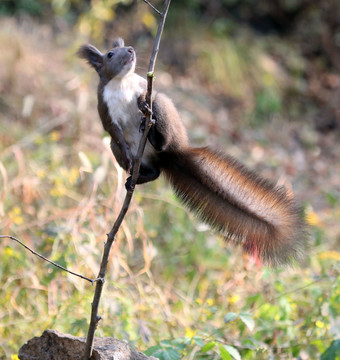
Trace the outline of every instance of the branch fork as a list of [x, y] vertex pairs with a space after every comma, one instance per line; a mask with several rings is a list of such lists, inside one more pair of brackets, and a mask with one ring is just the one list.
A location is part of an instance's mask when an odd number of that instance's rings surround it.
[[164, 12], [160, 12], [156, 7], [152, 5], [149, 1], [145, 0], [143, 1], [150, 6], [159, 16], [164, 17]]

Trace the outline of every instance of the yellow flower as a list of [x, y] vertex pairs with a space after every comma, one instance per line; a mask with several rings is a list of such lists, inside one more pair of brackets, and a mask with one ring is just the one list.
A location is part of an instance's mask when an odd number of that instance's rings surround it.
[[78, 179], [79, 177], [79, 169], [76, 167], [72, 167], [68, 175], [68, 179], [71, 185], [74, 185]]
[[203, 314], [207, 316], [213, 315], [212, 314], [212, 312], [210, 310], [206, 309], [202, 309], [202, 314]]
[[202, 305], [203, 301], [201, 298], [196, 298], [196, 300], [195, 300], [197, 304]]
[[[79, 169], [75, 166], [70, 169], [63, 167], [60, 169], [60, 173], [63, 178], [67, 178], [67, 181], [72, 185], [74, 185], [76, 182], [79, 176]], [[58, 185], [62, 184], [64, 181], [65, 183], [65, 179], [62, 179], [58, 178], [55, 180], [55, 184]]]
[[308, 210], [306, 214], [306, 220], [309, 225], [315, 226], [319, 224], [320, 222], [318, 215], [312, 210]]
[[14, 222], [12, 223], [18, 224], [22, 224], [23, 222], [23, 217], [21, 215], [21, 209], [17, 206], [15, 206], [8, 214], [9, 218]]
[[335, 260], [340, 261], [340, 252], [338, 252], [334, 250], [329, 250], [331, 251], [325, 251], [321, 253], [318, 254], [319, 259], [331, 259]]
[[13, 256], [14, 252], [15, 251], [11, 248], [10, 247], [6, 247], [4, 250], [4, 254], [8, 256]]
[[189, 327], [186, 327], [185, 330], [185, 336], [189, 338], [192, 338], [194, 335], [195, 337], [195, 335], [197, 331], [195, 331]]
[[228, 297], [229, 303], [233, 304], [238, 302], [240, 300], [240, 296], [238, 295], [233, 295], [235, 296], [230, 296], [229, 299]]
[[12, 355], [11, 356], [11, 360], [19, 360], [18, 354], [14, 354]]
[[17, 215], [20, 215], [21, 213], [21, 209], [17, 206], [16, 205], [13, 209], [13, 213]]
[[49, 135], [49, 139], [52, 141], [56, 142], [60, 140], [60, 132], [58, 131], [52, 131]]
[[206, 301], [209, 306], [212, 306], [214, 304], [214, 300], [212, 298], [208, 298]]
[[318, 320], [318, 321], [315, 322], [315, 324], [318, 328], [322, 328], [321, 329], [325, 327], [325, 326], [324, 322]]
[[66, 191], [65, 187], [62, 185], [56, 184], [58, 185], [54, 187], [49, 191], [51, 192], [49, 192], [51, 196], [56, 197], [60, 197], [64, 195], [65, 195]]

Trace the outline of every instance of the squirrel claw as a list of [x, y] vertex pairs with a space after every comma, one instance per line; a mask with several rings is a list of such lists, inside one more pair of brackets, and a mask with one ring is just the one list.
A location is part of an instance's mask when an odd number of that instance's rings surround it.
[[150, 116], [152, 115], [152, 111], [150, 107], [149, 108], [149, 104], [145, 101], [143, 101], [139, 104], [139, 108], [144, 115], [150, 115]]
[[135, 187], [134, 183], [133, 185], [132, 182], [132, 176], [129, 176], [126, 181], [125, 186], [126, 189], [129, 193], [129, 191], [133, 191]]

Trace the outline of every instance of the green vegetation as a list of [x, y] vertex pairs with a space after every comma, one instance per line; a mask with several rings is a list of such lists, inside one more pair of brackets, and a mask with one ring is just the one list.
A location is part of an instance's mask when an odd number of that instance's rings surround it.
[[[310, 88], [312, 79], [306, 77], [306, 69], [312, 66], [292, 35], [269, 33], [260, 36], [251, 24], [239, 26], [235, 14], [228, 6], [236, 6], [234, 1], [224, 1], [219, 15], [212, 14], [208, 2], [187, 1], [179, 20], [178, 11], [182, 2], [174, 1], [174, 10], [167, 25], [155, 74], [156, 86], [173, 97], [181, 112], [194, 142], [216, 144], [268, 177], [292, 182], [299, 198], [304, 202], [310, 226], [311, 248], [304, 263], [291, 268], [269, 269], [228, 246], [183, 208], [163, 179], [137, 188], [132, 205], [114, 246], [100, 311], [102, 318], [96, 336], [114, 336], [159, 359], [340, 359], [340, 251], [340, 200], [338, 184], [340, 170], [338, 134], [334, 132], [324, 135], [315, 130], [314, 116], [335, 101], [328, 89], [336, 83], [333, 67], [320, 54], [318, 65], [324, 76]], [[90, 40], [100, 47], [109, 44], [114, 36], [121, 35], [135, 46], [140, 56], [140, 73], [146, 70], [152, 36], [157, 19], [144, 4], [135, 5], [128, 1], [39, 1], [22, 2], [1, 2], [0, 11], [13, 16], [1, 18], [0, 45], [0, 233], [15, 236], [40, 253], [68, 268], [92, 278], [96, 277], [105, 238], [120, 208], [124, 194], [125, 175], [112, 156], [96, 111], [96, 77], [74, 54], [79, 44]], [[0, 241], [0, 359], [17, 359], [18, 348], [28, 339], [50, 328], [81, 336], [86, 335], [94, 287], [84, 281], [56, 269], [9, 240]], [[329, 96], [320, 109], [310, 93], [316, 89]], [[283, 1], [285, 7], [299, 6], [303, 1]], [[240, 10], [253, 5], [253, 1], [239, 1]], [[227, 8], [231, 11], [228, 20], [223, 20]], [[203, 28], [202, 15], [209, 25]]]

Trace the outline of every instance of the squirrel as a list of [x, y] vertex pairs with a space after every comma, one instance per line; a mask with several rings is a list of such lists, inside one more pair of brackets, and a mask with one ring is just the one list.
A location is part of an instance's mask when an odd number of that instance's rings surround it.
[[[205, 147], [196, 148], [190, 147], [186, 130], [172, 101], [165, 94], [153, 92], [152, 99], [152, 114], [155, 124], [151, 127], [142, 160], [137, 184], [142, 184], [157, 179], [162, 171], [183, 203], [201, 219], [224, 236], [227, 241], [241, 246], [244, 252], [258, 257], [265, 263], [271, 265], [284, 265], [300, 259], [304, 255], [306, 244], [305, 223], [301, 214], [301, 209], [293, 197], [292, 192], [283, 186], [278, 186], [248, 169], [232, 157], [221, 152]], [[111, 149], [117, 161], [122, 168], [130, 173], [141, 136], [140, 132], [143, 116], [147, 107], [145, 98], [147, 84], [145, 79], [135, 73], [136, 55], [133, 47], [124, 45], [123, 39], [119, 38], [113, 42], [113, 48], [104, 54], [92, 45], [82, 45], [78, 51], [78, 56], [86, 60], [95, 69], [99, 76], [98, 94], [98, 110], [104, 129], [111, 135]]]

